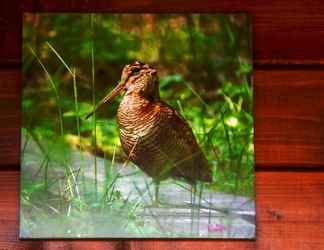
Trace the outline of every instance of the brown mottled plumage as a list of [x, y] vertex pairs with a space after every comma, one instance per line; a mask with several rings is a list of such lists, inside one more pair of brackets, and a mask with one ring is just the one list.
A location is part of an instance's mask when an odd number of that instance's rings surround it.
[[211, 170], [205, 157], [195, 138], [191, 128], [182, 116], [174, 109], [160, 99], [158, 78], [156, 70], [149, 65], [138, 62], [125, 66], [122, 73], [121, 81], [114, 90], [99, 103], [97, 107], [111, 100], [120, 92], [124, 90], [125, 94], [121, 103], [118, 109], [117, 118], [120, 131], [120, 138], [122, 146], [125, 152], [133, 162], [156, 181], [160, 181], [169, 177], [182, 178], [193, 184], [197, 181], [212, 182]]

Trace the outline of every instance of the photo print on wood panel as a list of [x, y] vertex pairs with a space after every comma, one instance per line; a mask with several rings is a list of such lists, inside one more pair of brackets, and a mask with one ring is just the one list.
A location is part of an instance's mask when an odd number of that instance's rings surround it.
[[251, 21], [247, 14], [204, 14], [200, 13], [192, 14], [113, 14], [25, 13], [23, 20], [23, 34], [21, 160], [20, 225], [20, 238], [28, 239], [49, 238], [231, 238], [254, 239], [255, 234], [254, 151]]

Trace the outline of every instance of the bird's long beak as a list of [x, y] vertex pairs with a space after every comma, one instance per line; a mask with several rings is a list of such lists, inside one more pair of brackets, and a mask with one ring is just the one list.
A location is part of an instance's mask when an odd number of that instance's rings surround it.
[[108, 103], [114, 99], [124, 88], [125, 84], [125, 81], [122, 81], [107, 95], [96, 105], [93, 111], [92, 111], [88, 114], [87, 115], [85, 119], [87, 119], [95, 113], [103, 104]]

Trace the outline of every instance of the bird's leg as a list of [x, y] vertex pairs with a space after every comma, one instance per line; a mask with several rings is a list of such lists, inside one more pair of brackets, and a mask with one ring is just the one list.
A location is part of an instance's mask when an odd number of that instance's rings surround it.
[[154, 181], [155, 185], [155, 192], [153, 204], [155, 206], [159, 206], [159, 193], [160, 181], [158, 180], [156, 180]]
[[195, 211], [196, 203], [197, 184], [194, 182], [193, 184], [192, 182], [191, 189], [191, 233], [193, 236], [194, 230], [194, 226], [195, 226], [194, 224], [196, 215]]
[[203, 193], [203, 185], [205, 185], [201, 182], [202, 183], [198, 183], [198, 187], [199, 191], [198, 198], [199, 199], [198, 202], [198, 211], [197, 226], [197, 235], [199, 235], [200, 223], [200, 214], [201, 202], [203, 195], [202, 197]]
[[195, 211], [195, 202], [196, 190], [196, 186], [193, 182], [191, 185], [191, 193], [190, 191], [191, 197], [191, 223], [190, 227], [191, 229], [191, 233], [193, 236], [194, 227]]
[[191, 184], [190, 200], [191, 206], [190, 213], [191, 211], [191, 216], [190, 231], [192, 235], [193, 232], [193, 219], [194, 215], [193, 206], [194, 208], [193, 201], [193, 186]]

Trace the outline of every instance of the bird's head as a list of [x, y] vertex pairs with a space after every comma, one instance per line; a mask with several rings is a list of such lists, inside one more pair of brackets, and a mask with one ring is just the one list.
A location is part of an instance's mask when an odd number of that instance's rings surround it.
[[123, 87], [127, 95], [133, 93], [138, 94], [146, 98], [154, 100], [159, 99], [159, 86], [157, 72], [152, 66], [137, 61], [132, 64], [126, 65], [123, 70], [120, 83]]
[[125, 66], [122, 71], [121, 79], [117, 86], [97, 104], [95, 109], [85, 117], [87, 118], [91, 116], [101, 105], [113, 101], [114, 98], [122, 92], [125, 91], [125, 95], [136, 94], [141, 96], [150, 100], [157, 100], [160, 98], [159, 93], [159, 82], [156, 69], [151, 66], [147, 64], [142, 63], [138, 61], [136, 61], [133, 63]]

